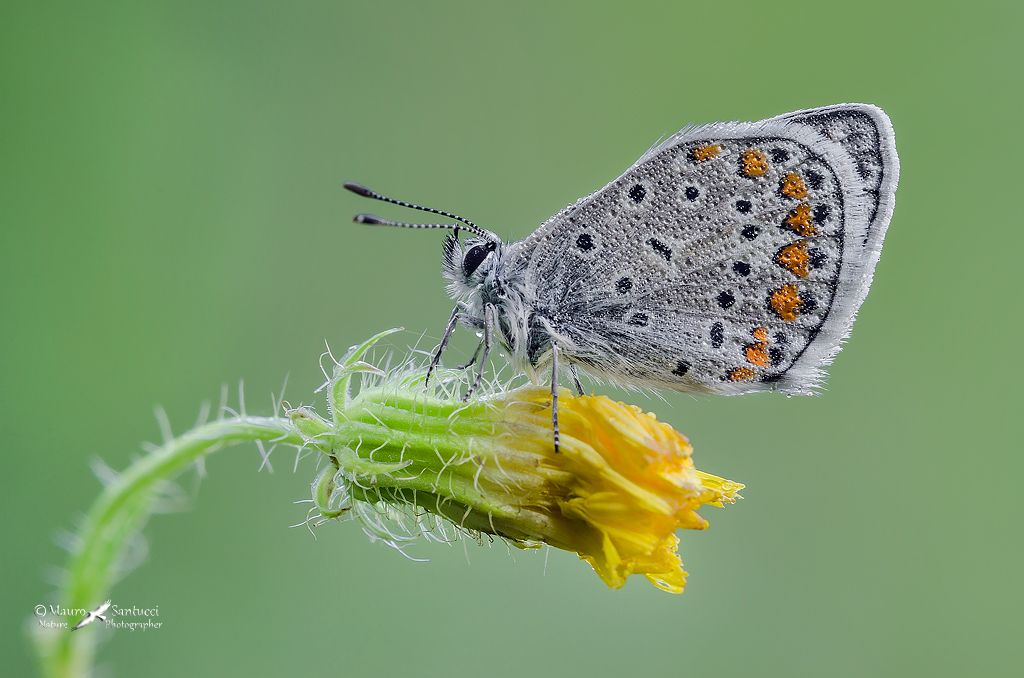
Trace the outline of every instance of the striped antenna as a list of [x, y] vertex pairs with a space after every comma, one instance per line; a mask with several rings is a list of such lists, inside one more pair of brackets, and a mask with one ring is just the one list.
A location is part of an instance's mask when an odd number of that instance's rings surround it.
[[355, 223], [417, 229], [442, 229], [457, 230], [462, 229], [469, 230], [469, 227], [462, 224], [430, 223], [414, 223], [404, 222], [387, 219], [371, 214], [357, 214], [352, 218]]
[[386, 196], [354, 182], [345, 182], [344, 187], [348, 190], [361, 196], [396, 205], [447, 217], [458, 221], [462, 225], [450, 224], [418, 224], [386, 220], [372, 215], [364, 214], [355, 215], [354, 222], [359, 223], [392, 226], [407, 228], [442, 229], [458, 230], [463, 228], [487, 240], [494, 240], [495, 236], [479, 228], [476, 224], [453, 213], [408, 202]]

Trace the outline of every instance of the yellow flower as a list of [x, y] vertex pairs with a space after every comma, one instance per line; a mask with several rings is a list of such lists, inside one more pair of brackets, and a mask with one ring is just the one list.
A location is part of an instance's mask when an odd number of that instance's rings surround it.
[[[372, 372], [376, 369], [359, 361], [358, 347], [338, 368], [331, 386], [333, 422], [321, 419], [306, 407], [291, 411], [291, 419], [310, 446], [320, 449], [333, 463], [314, 484], [314, 500], [324, 518], [355, 515], [370, 535], [402, 549], [402, 531], [381, 524], [381, 514], [395, 516], [398, 524], [407, 528], [410, 516], [422, 517], [422, 511], [394, 512], [404, 506], [422, 509], [468, 532], [498, 535], [523, 548], [546, 545], [578, 553], [610, 587], [620, 588], [631, 574], [642, 574], [663, 591], [681, 593], [687, 580], [678, 552], [677, 528], [704, 529], [708, 524], [696, 511], [703, 505], [720, 506], [735, 502], [743, 485], [697, 471], [691, 458], [692, 448], [685, 436], [641, 409], [600, 396], [576, 396], [564, 390], [559, 394], [560, 452], [553, 451], [550, 390], [534, 387], [495, 391], [466, 403], [453, 394], [422, 389], [422, 371], [378, 376], [378, 383], [350, 396], [348, 380], [354, 372]], [[405, 532], [412, 539], [418, 527]]]
[[[610, 587], [621, 587], [630, 574], [642, 574], [662, 590], [681, 593], [686, 579], [678, 553], [677, 528], [704, 529], [708, 523], [695, 511], [704, 504], [734, 503], [742, 485], [697, 471], [691, 458], [692, 446], [682, 434], [638, 408], [600, 396], [574, 396], [564, 389], [559, 396], [560, 453], [555, 454], [551, 440], [551, 400], [547, 389], [525, 389], [504, 395], [503, 422], [517, 439], [519, 451], [530, 451], [537, 456], [538, 469], [547, 479], [543, 486], [518, 498], [521, 505], [544, 511], [550, 519], [547, 531], [532, 538], [562, 549], [577, 552]], [[509, 467], [512, 461], [494, 457], [486, 460]]]

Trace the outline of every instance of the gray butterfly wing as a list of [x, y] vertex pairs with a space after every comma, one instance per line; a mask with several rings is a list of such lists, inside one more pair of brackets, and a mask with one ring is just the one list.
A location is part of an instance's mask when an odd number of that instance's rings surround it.
[[850, 156], [862, 191], [866, 194], [870, 207], [869, 225], [863, 244], [877, 254], [881, 247], [895, 204], [895, 193], [899, 176], [899, 165], [891, 122], [882, 110], [874, 106], [863, 104], [839, 104], [831, 106], [795, 112], [780, 116], [775, 120], [796, 122], [811, 127], [828, 138], [840, 144]]
[[510, 253], [510, 266], [522, 274], [530, 308], [569, 360], [613, 380], [687, 390], [730, 394], [773, 389], [793, 393], [812, 393], [845, 338], [867, 290], [891, 213], [898, 170], [891, 125], [879, 108], [850, 104], [795, 113], [756, 123], [723, 123], [683, 130], [652, 149], [613, 183], [555, 215]]

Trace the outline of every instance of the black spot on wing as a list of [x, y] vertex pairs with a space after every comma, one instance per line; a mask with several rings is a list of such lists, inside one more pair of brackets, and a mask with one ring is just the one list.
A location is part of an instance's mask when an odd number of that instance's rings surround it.
[[691, 367], [690, 363], [684, 360], [680, 360], [677, 364], [672, 373], [677, 376], [683, 376], [689, 371]]
[[712, 348], [718, 349], [722, 346], [724, 339], [724, 325], [720, 322], [716, 322], [712, 327], [710, 331], [710, 335]]
[[647, 242], [652, 248], [656, 252], [666, 260], [664, 261], [670, 261], [672, 256], [672, 251], [669, 247], [659, 240], [651, 237]]

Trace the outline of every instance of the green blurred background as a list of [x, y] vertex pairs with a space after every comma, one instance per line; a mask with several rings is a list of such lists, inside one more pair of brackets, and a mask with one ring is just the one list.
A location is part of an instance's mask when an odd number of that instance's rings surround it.
[[[201, 399], [215, 398], [220, 384], [245, 379], [250, 411], [270, 412], [270, 394], [290, 372], [289, 399], [310, 401], [325, 340], [340, 349], [385, 327], [405, 326], [400, 345], [438, 336], [449, 308], [439, 277], [440, 236], [350, 225], [350, 215], [370, 206], [339, 188], [345, 178], [464, 214], [510, 238], [524, 237], [551, 213], [615, 176], [660, 136], [691, 122], [758, 119], [800, 108], [846, 101], [876, 102], [893, 117], [903, 169], [897, 208], [871, 294], [822, 397], [705, 399], [667, 393], [665, 401], [630, 397], [692, 436], [701, 468], [748, 483], [745, 500], [727, 511], [707, 510], [712, 530], [682, 535], [690, 586], [679, 598], [637, 581], [611, 592], [573, 554], [511, 553], [503, 547], [420, 545], [417, 564], [365, 539], [355, 524], [327, 526], [316, 539], [287, 525], [302, 520], [312, 467], [277, 452], [274, 473], [258, 473], [258, 454], [248, 447], [215, 455], [187, 513], [156, 517], [146, 529], [150, 557], [112, 592], [117, 602], [160, 606], [160, 631], [110, 634], [99, 661], [119, 676], [339, 674], [343, 675], [710, 675], [720, 676], [1011, 675], [1020, 666], [1020, 437], [1009, 425], [1020, 416], [1021, 305], [1019, 298], [1021, 144], [1015, 129], [1021, 106], [1020, 3], [670, 3], [151, 3], [5, 3], [0, 24], [2, 241], [0, 341], [3, 533], [0, 645], [5, 676], [33, 671], [24, 631], [34, 605], [52, 600], [48, 578], [64, 559], [53, 538], [82, 514], [99, 490], [88, 463], [97, 456], [119, 469], [158, 435], [152, 407], [165, 406], [177, 431], [191, 424]], [[463, 331], [451, 361], [472, 345]]]

